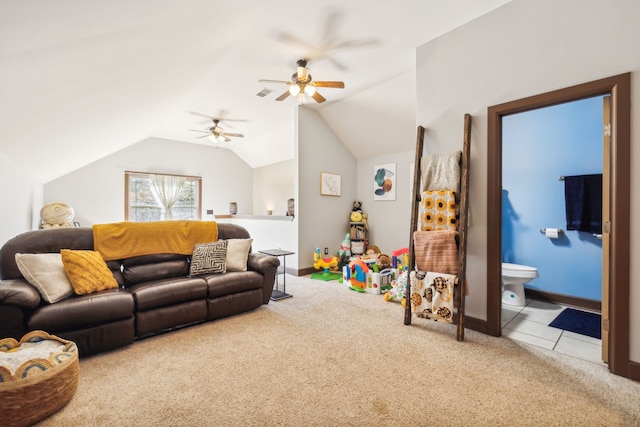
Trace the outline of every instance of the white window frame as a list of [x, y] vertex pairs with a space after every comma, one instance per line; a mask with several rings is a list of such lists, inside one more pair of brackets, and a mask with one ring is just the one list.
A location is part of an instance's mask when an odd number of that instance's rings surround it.
[[130, 189], [134, 186], [140, 185], [142, 179], [150, 181], [152, 175], [184, 178], [189, 185], [195, 187], [191, 194], [194, 199], [192, 205], [184, 204], [184, 199], [179, 202], [179, 208], [192, 210], [191, 215], [181, 215], [169, 219], [187, 219], [200, 220], [202, 216], [202, 178], [198, 176], [153, 173], [147, 172], [125, 171], [125, 221], [130, 221], [137, 222], [165, 220], [164, 206], [156, 201], [155, 207], [148, 197], [146, 206], [134, 206], [133, 209], [138, 209], [150, 208], [158, 210], [158, 216], [147, 216], [151, 219], [140, 219], [142, 215], [131, 215], [132, 204], [136, 205], [141, 202], [136, 198], [131, 196]]

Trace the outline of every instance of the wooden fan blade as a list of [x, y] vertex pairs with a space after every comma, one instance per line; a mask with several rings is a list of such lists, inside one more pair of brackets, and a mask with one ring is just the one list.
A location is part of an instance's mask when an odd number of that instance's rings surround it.
[[315, 87], [320, 87], [339, 88], [343, 88], [345, 87], [344, 82], [338, 81], [312, 81], [310, 84]]
[[312, 96], [312, 97], [316, 102], [321, 103], [327, 100], [326, 99], [316, 91]]
[[196, 137], [196, 139], [205, 138], [211, 136], [209, 135], [204, 135]]
[[243, 134], [233, 133], [224, 133], [223, 136], [226, 137], [230, 136], [231, 137], [239, 137], [241, 138], [245, 136]]
[[294, 83], [290, 81], [272, 80], [264, 79], [262, 79], [257, 82], [262, 83], [268, 83], [283, 84], [290, 85], [294, 84]]
[[206, 133], [210, 133], [209, 131], [205, 131], [192, 129], [188, 129], [188, 131], [199, 132]]
[[288, 97], [289, 95], [290, 97], [290, 92], [287, 90], [281, 95], [277, 98], [276, 97], [276, 101], [282, 101]]

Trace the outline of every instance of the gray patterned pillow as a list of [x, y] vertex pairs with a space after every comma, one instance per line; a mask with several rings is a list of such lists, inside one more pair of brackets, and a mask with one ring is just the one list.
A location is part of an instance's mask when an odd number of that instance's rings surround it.
[[225, 239], [220, 241], [201, 244], [195, 244], [190, 266], [190, 276], [212, 273], [226, 273], [226, 264], [227, 242]]

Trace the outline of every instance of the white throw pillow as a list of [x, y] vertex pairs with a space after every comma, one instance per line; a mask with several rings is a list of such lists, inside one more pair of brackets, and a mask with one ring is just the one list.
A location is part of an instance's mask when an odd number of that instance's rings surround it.
[[253, 239], [250, 238], [246, 239], [228, 239], [226, 263], [226, 272], [241, 272], [247, 270], [247, 263], [249, 252]]
[[15, 253], [15, 259], [16, 263], [21, 273], [28, 282], [37, 289], [44, 299], [50, 303], [54, 303], [63, 299], [73, 294], [73, 288], [65, 273], [60, 253], [50, 253], [28, 254]]

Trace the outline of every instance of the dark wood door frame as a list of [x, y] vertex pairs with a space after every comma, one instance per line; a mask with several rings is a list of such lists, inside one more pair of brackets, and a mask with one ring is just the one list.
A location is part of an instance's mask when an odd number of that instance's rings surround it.
[[592, 97], [610, 94], [612, 110], [611, 119], [611, 160], [610, 211], [611, 215], [609, 293], [609, 370], [615, 374], [630, 378], [632, 367], [629, 358], [629, 323], [630, 205], [630, 72], [583, 84], [493, 106], [488, 108], [488, 172], [487, 277], [487, 333], [494, 336], [501, 336], [501, 278], [502, 202], [501, 198], [502, 178], [502, 117], [508, 115]]

